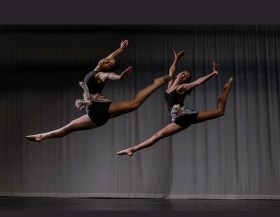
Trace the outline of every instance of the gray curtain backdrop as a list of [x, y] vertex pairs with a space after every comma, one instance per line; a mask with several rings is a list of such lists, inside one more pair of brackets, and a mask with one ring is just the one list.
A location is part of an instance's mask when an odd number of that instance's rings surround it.
[[[0, 196], [98, 197], [149, 198], [257, 199], [280, 199], [280, 158], [279, 113], [280, 95], [279, 88], [280, 76], [279, 72], [280, 60], [280, 25], [198, 25], [168, 26], [164, 25], [106, 26], [57, 26], [0, 26]], [[214, 109], [224, 84], [232, 75], [235, 79], [234, 85], [229, 95], [225, 115], [221, 118], [194, 125], [171, 137], [163, 139], [152, 147], [138, 152], [132, 157], [116, 155], [117, 151], [136, 144], [146, 139], [170, 121], [170, 117], [163, 98], [165, 86], [153, 93], [138, 110], [111, 120], [105, 125], [94, 130], [76, 132], [66, 137], [35, 143], [25, 139], [26, 135], [49, 131], [59, 128], [85, 113], [76, 109], [74, 105], [75, 100], [82, 97], [82, 90], [78, 84], [99, 60], [118, 48], [122, 39], [129, 39], [129, 47], [118, 58], [119, 65], [118, 73], [131, 64], [135, 70], [127, 80], [108, 82], [103, 93], [114, 101], [121, 101], [133, 98], [136, 92], [152, 82], [155, 78], [167, 74], [174, 57], [173, 51], [187, 50], [186, 54], [178, 63], [178, 71], [188, 69], [192, 71], [195, 79], [211, 72], [213, 59], [218, 62], [220, 74], [199, 87], [184, 101], [188, 106], [199, 111]]]

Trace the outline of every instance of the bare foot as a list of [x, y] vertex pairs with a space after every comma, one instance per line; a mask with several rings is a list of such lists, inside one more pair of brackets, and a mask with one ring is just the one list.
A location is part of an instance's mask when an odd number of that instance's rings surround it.
[[168, 82], [172, 79], [171, 76], [165, 75], [165, 76], [155, 79], [154, 82], [155, 83], [163, 84]]
[[233, 84], [234, 78], [232, 77], [231, 76], [229, 80], [226, 84], [225, 83], [223, 87], [224, 89], [231, 88], [232, 84]]
[[127, 155], [132, 156], [133, 154], [132, 150], [131, 152], [130, 149], [125, 149], [120, 151], [116, 154], [119, 155]]
[[29, 141], [41, 142], [42, 140], [41, 134], [36, 134], [38, 135], [32, 135], [26, 136], [26, 139], [31, 140]]

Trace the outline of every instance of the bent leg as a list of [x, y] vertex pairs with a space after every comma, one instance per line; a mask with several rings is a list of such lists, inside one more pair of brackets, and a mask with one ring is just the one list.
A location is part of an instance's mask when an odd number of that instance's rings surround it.
[[70, 122], [70, 123], [63, 127], [56, 130], [44, 133], [26, 136], [27, 139], [31, 141], [41, 142], [42, 141], [46, 139], [63, 137], [75, 131], [78, 131], [92, 129], [96, 127], [91, 120], [87, 114], [86, 114]]
[[207, 120], [214, 119], [224, 115], [225, 111], [226, 104], [228, 96], [229, 93], [232, 86], [233, 80], [232, 76], [226, 84], [224, 84], [224, 88], [223, 92], [218, 101], [217, 105], [217, 109], [215, 110], [210, 111], [198, 112], [197, 120], [195, 123], [195, 124], [203, 122]]
[[154, 83], [141, 90], [138, 92], [133, 100], [122, 102], [117, 102], [119, 103], [113, 102], [111, 103], [109, 109], [109, 114], [110, 118], [113, 118], [123, 114], [131, 112], [137, 109], [152, 93], [164, 84], [169, 82], [171, 79], [171, 77], [169, 76], [165, 76], [155, 80]]
[[134, 152], [138, 151], [140, 150], [151, 146], [157, 142], [161, 139], [175, 134], [185, 129], [185, 128], [182, 127], [174, 123], [171, 123], [169, 124], [157, 132], [155, 134], [145, 141], [137, 145], [127, 149], [122, 150], [117, 153], [119, 155], [127, 155], [132, 156]]

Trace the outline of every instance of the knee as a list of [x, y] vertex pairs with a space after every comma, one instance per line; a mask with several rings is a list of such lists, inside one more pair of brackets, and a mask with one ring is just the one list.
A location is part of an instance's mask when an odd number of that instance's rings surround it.
[[225, 112], [224, 109], [218, 109], [217, 112], [217, 116], [219, 117], [223, 116]]
[[132, 102], [131, 100], [130, 106], [131, 110], [135, 110], [139, 108], [141, 104], [141, 103], [135, 100], [133, 100]]
[[72, 132], [71, 129], [72, 128], [63, 128], [62, 127], [61, 132], [63, 135], [67, 135]]
[[63, 127], [62, 128], [61, 130], [64, 134], [68, 134], [73, 132], [74, 131], [74, 127], [75, 125], [74, 121], [71, 121], [69, 124]]
[[155, 142], [156, 142], [162, 138], [164, 137], [162, 133], [161, 132], [157, 132], [152, 136], [152, 140]]

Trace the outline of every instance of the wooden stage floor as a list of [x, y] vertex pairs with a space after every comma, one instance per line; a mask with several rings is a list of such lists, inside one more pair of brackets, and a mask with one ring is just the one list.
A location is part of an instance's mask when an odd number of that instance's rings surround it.
[[181, 199], [136, 199], [88, 198], [40, 198], [18, 197], [0, 197], [0, 211], [15, 211], [26, 210], [32, 211], [36, 210], [47, 211], [58, 211], [56, 210], [65, 211], [251, 211], [280, 210], [280, 200], [203, 200]]

